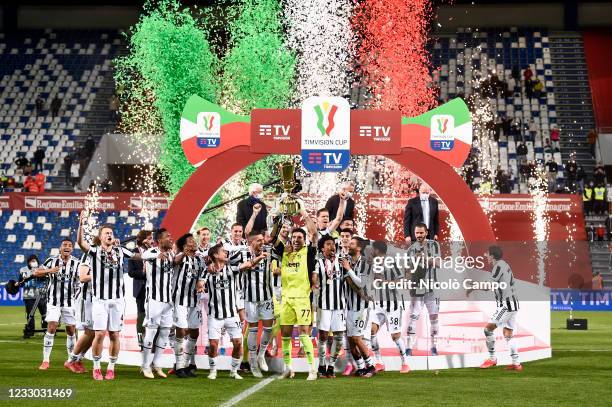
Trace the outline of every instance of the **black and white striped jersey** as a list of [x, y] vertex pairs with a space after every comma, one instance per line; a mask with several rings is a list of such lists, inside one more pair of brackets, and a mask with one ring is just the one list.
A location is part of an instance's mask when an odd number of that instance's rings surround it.
[[246, 239], [242, 239], [236, 243], [235, 243], [229, 238], [227, 237], [220, 240], [221, 243], [225, 249], [229, 251], [230, 256], [237, 251], [245, 250], [248, 246]]
[[[380, 284], [380, 288], [374, 288], [373, 296], [375, 300], [375, 305], [382, 308], [388, 312], [403, 308], [403, 295], [395, 288], [389, 288], [389, 284]], [[385, 266], [383, 262], [378, 268], [383, 270], [377, 270], [376, 266], [370, 266], [370, 272], [378, 271], [373, 275], [374, 280], [378, 279], [382, 282], [387, 281], [395, 281], [404, 277], [404, 274], [400, 271], [396, 265], [389, 267]]]
[[87, 255], [88, 257], [86, 263], [91, 269], [92, 280], [91, 281], [93, 298], [104, 299], [119, 299], [124, 297], [124, 280], [123, 276], [124, 270], [124, 259], [133, 257], [134, 253], [130, 250], [121, 246], [112, 246], [109, 251], [104, 250], [101, 246], [92, 245]]
[[492, 276], [493, 281], [500, 283], [505, 283], [505, 288], [499, 288], [494, 290], [496, 301], [498, 307], [504, 307], [509, 311], [517, 311], [519, 308], [519, 302], [516, 296], [514, 286], [515, 283], [513, 273], [508, 263], [504, 260], [500, 259], [493, 265]]
[[[91, 282], [80, 282], [79, 276], [77, 270], [77, 274], [76, 278], [79, 284], [76, 285], [74, 298], [80, 301], [91, 301], [92, 297], [92, 286]], [[92, 271], [90, 266], [87, 263], [89, 257], [87, 253], [86, 253], [81, 256], [80, 263], [83, 264], [88, 265], [88, 269], [87, 274], [90, 276]]]
[[[221, 240], [223, 246], [228, 252], [228, 261], [231, 266], [237, 267], [241, 264], [242, 256], [242, 251], [250, 249], [245, 239], [241, 239], [238, 243], [234, 243], [230, 238], [225, 238]], [[242, 292], [243, 288], [243, 283], [242, 279], [238, 279], [237, 284], [237, 290]]]
[[324, 228], [326, 229], [317, 229], [317, 242], [315, 242], [314, 243], [314, 247], [317, 248], [317, 243], [323, 236], [325, 236], [330, 235], [333, 239], [334, 237], [334, 241], [336, 248], [336, 252], [339, 253], [340, 251], [340, 242], [339, 233], [336, 229], [332, 232], [330, 232], [329, 228]]
[[208, 315], [217, 319], [223, 319], [233, 317], [238, 315], [238, 311], [236, 303], [238, 296], [237, 289], [238, 281], [240, 277], [239, 267], [226, 264], [221, 271], [212, 273], [207, 271], [205, 274], [205, 279], [206, 289], [209, 295], [208, 308]]
[[331, 259], [321, 258], [316, 261], [315, 272], [318, 276], [320, 288], [319, 296], [317, 305], [319, 309], [326, 310], [346, 310], [346, 304], [344, 290], [344, 270], [340, 265], [338, 255]]
[[[347, 272], [345, 270], [344, 282], [345, 284], [344, 291], [346, 299], [347, 309], [353, 311], [359, 311], [368, 308], [369, 302], [366, 297], [367, 293], [366, 287], [354, 289], [352, 285], [348, 281], [349, 277]], [[367, 279], [367, 262], [361, 255], [356, 261], [350, 260], [352, 271], [364, 281]]]
[[59, 307], [72, 307], [75, 293], [75, 287], [78, 280], [78, 269], [81, 261], [71, 255], [65, 262], [60, 256], [53, 256], [46, 259], [43, 264], [43, 268], [50, 269], [60, 266], [60, 270], [55, 273], [51, 273], [47, 275], [48, 279], [47, 288], [48, 286], [47, 297], [47, 303]]
[[[426, 263], [428, 259], [439, 261], [440, 255], [440, 248], [438, 242], [434, 240], [425, 239], [423, 243], [416, 241], [408, 248], [407, 254], [411, 261], [411, 268], [414, 267], [410, 272], [410, 278], [415, 288], [410, 290], [410, 296], [424, 296], [426, 293], [433, 292], [433, 283], [437, 282], [437, 268], [435, 265]], [[430, 284], [421, 284], [427, 280]]]
[[172, 302], [172, 281], [174, 269], [174, 253], [171, 251], [167, 251], [164, 258], [160, 258], [161, 249], [155, 247], [149, 249], [143, 253], [144, 269], [146, 276], [146, 298], [162, 302], [168, 303]]
[[[241, 286], [245, 296], [244, 299], [250, 302], [266, 301], [272, 299], [272, 288], [271, 257], [269, 256], [262, 260], [252, 269], [244, 269], [241, 273]], [[241, 257], [238, 265], [242, 264], [255, 258], [257, 256], [249, 248], [238, 252]]]
[[[279, 268], [281, 267], [282, 259], [285, 247], [285, 243], [279, 239], [274, 246], [271, 253], [271, 265]], [[274, 292], [278, 295], [281, 291], [282, 286], [281, 281], [282, 280], [281, 275], [274, 275], [272, 272], [272, 285]], [[273, 271], [271, 268], [271, 272]]]
[[208, 254], [208, 252], [211, 246], [209, 245], [205, 246], [199, 246], [199, 244], [196, 251], [196, 255], [203, 257], [207, 256]]
[[198, 302], [197, 295], [197, 281], [203, 277], [206, 268], [202, 257], [196, 256], [191, 257], [186, 255], [182, 258], [181, 262], [174, 266], [173, 277], [172, 299], [175, 305], [191, 307], [196, 307]]

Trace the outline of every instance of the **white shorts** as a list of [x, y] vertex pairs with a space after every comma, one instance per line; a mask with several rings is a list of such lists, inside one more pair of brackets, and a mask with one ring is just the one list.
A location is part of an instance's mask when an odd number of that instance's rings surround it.
[[240, 310], [245, 309], [245, 305], [244, 294], [243, 290], [237, 290], [236, 295], [236, 304], [237, 310]]
[[365, 332], [370, 331], [369, 316], [369, 311], [367, 308], [362, 310], [357, 311], [349, 310], [347, 312], [347, 337], [363, 337]]
[[402, 308], [387, 312], [384, 308], [380, 307], [375, 307], [372, 322], [378, 325], [379, 327], [386, 323], [388, 330], [390, 334], [399, 333], [401, 332], [402, 314]]
[[200, 327], [202, 318], [202, 312], [200, 306], [194, 307], [189, 307], [181, 305], [174, 305], [174, 324], [177, 328], [184, 329], [197, 329]]
[[123, 318], [125, 303], [123, 298], [117, 299], [105, 299], [92, 298], [92, 308], [93, 330], [98, 331], [102, 331], [107, 330], [111, 332], [118, 332], [122, 330], [123, 326]]
[[82, 297], [75, 299], [75, 304], [76, 326], [78, 330], [88, 330], [92, 329], [93, 325], [92, 312], [92, 303], [90, 299], [85, 301]]
[[518, 311], [510, 311], [505, 307], [498, 307], [491, 317], [488, 323], [492, 323], [499, 327], [506, 328], [511, 330], [515, 330], [516, 326], [516, 318]]
[[173, 326], [173, 304], [159, 301], [149, 298], [145, 304], [145, 318], [143, 322], [143, 327], [147, 327], [155, 329], [159, 327], [170, 328]]
[[76, 326], [75, 311], [73, 307], [61, 307], [57, 306], [47, 303], [47, 311], [45, 320], [48, 322], [60, 322], [60, 319], [66, 325]]
[[245, 301], [246, 317], [247, 322], [251, 323], [255, 323], [261, 320], [274, 320], [274, 305], [272, 300], [271, 300], [261, 301], [257, 302]]
[[333, 332], [342, 332], [346, 330], [345, 310], [325, 310], [317, 309], [317, 320], [316, 325], [318, 330], [326, 332], [331, 330]]
[[420, 316], [424, 304], [427, 309], [429, 315], [436, 315], [439, 313], [440, 301], [439, 297], [436, 296], [434, 292], [428, 292], [423, 296], [419, 296], [411, 297], [410, 302], [410, 314], [413, 315]]
[[213, 317], [209, 315], [208, 322], [208, 340], [219, 340], [222, 335], [223, 328], [228, 333], [231, 339], [238, 339], [242, 338], [242, 326], [240, 320], [238, 316], [222, 319], [218, 319]]

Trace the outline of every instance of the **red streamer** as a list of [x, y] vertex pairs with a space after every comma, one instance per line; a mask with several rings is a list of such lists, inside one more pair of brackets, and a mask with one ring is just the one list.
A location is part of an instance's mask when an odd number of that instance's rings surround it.
[[365, 0], [356, 8], [353, 20], [353, 27], [358, 36], [357, 59], [360, 65], [358, 69], [363, 74], [366, 84], [374, 94], [373, 107], [382, 109], [399, 110], [405, 116], [410, 117], [420, 115], [435, 106], [436, 100], [435, 93], [431, 86], [430, 66], [429, 55], [425, 48], [427, 40], [427, 25], [432, 13], [430, 0]]

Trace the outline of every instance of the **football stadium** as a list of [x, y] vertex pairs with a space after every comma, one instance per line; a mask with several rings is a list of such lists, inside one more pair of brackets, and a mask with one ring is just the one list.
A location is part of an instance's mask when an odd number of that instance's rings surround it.
[[67, 0], [0, 2], [0, 304], [0, 404], [15, 406], [58, 402], [96, 405], [312, 406], [444, 405], [607, 406], [612, 405], [612, 221], [608, 177], [612, 175], [612, 73], [607, 52], [612, 45], [612, 1], [542, 0], [218, 0]]

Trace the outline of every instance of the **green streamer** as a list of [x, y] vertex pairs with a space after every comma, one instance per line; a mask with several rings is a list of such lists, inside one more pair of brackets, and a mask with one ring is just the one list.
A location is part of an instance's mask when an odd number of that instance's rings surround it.
[[193, 18], [189, 10], [181, 9], [178, 0], [161, 0], [155, 8], [148, 1], [145, 5], [145, 13], [133, 29], [129, 41], [131, 53], [118, 62], [118, 81], [129, 82], [126, 78], [137, 76], [142, 82], [137, 86], [151, 91], [165, 134], [161, 147], [160, 166], [165, 174], [168, 189], [173, 196], [195, 170], [186, 159], [182, 150], [179, 133], [181, 113], [186, 101], [191, 95], [195, 94], [212, 101], [216, 101], [218, 76], [218, 60], [211, 51], [206, 32], [199, 27], [198, 21]]
[[[223, 61], [223, 73], [222, 82], [224, 90], [222, 97], [228, 107], [237, 110], [237, 113], [247, 114], [254, 108], [287, 108], [292, 97], [296, 59], [294, 54], [285, 46], [280, 6], [278, 0], [244, 0], [242, 4], [239, 16], [229, 24], [231, 36], [231, 49]], [[282, 160], [283, 156], [271, 156], [257, 162], [246, 168], [243, 173], [242, 181], [247, 185], [253, 182], [266, 183], [275, 177], [274, 163]]]

